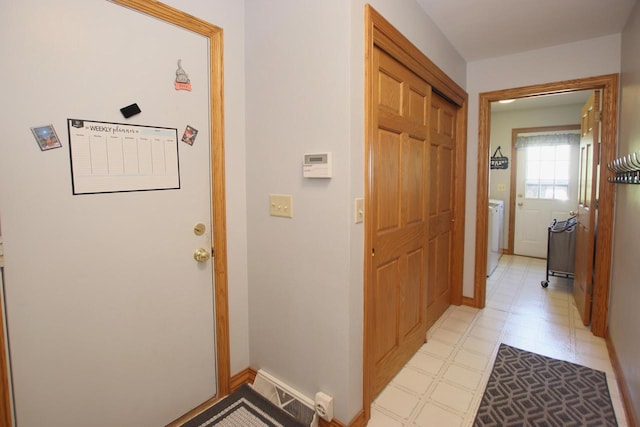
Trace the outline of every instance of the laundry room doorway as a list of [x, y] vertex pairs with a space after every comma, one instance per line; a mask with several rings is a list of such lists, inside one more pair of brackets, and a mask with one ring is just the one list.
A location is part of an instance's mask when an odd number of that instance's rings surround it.
[[[476, 307], [483, 308], [486, 302], [487, 232], [488, 200], [495, 197], [489, 192], [490, 176], [489, 158], [491, 153], [491, 140], [495, 123], [492, 112], [492, 105], [501, 100], [522, 100], [532, 98], [543, 98], [555, 94], [565, 94], [584, 91], [600, 91], [602, 97], [601, 112], [601, 139], [599, 165], [606, 164], [615, 158], [617, 138], [618, 74], [605, 75], [566, 81], [561, 81], [481, 93], [479, 97], [479, 116], [478, 165], [476, 211], [476, 233], [474, 287], [474, 297], [470, 303]], [[593, 294], [593, 313], [591, 323], [591, 331], [596, 336], [604, 336], [607, 327], [611, 264], [611, 248], [614, 199], [614, 188], [607, 183], [606, 176], [609, 172], [604, 168], [599, 168], [602, 176], [597, 185], [598, 196], [598, 238], [595, 242], [595, 264], [593, 270], [594, 285]], [[498, 184], [491, 176], [491, 192]], [[507, 185], [499, 188], [504, 197], [507, 193]]]

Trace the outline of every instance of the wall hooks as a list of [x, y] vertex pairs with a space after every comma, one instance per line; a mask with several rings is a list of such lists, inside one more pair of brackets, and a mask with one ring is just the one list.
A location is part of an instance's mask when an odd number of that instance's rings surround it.
[[613, 183], [634, 184], [640, 184], [640, 151], [637, 151], [616, 159], [607, 164], [607, 168], [615, 174], [615, 177], [609, 177], [608, 181]]

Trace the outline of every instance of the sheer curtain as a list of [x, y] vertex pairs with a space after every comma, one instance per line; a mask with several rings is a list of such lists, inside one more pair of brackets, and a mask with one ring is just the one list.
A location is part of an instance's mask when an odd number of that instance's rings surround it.
[[580, 140], [580, 134], [576, 131], [571, 133], [567, 132], [565, 133], [529, 134], [517, 135], [515, 147], [518, 149], [525, 148], [531, 146], [558, 145], [566, 145], [579, 144]]

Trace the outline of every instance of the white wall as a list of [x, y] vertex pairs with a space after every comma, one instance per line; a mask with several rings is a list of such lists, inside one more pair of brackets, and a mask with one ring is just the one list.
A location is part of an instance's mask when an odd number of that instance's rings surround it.
[[[250, 361], [253, 368], [262, 368], [310, 397], [321, 390], [335, 397], [336, 414], [340, 419], [347, 418], [348, 352], [350, 345], [347, 333], [350, 326], [349, 293], [349, 52], [348, 37], [349, 15], [348, 5], [341, 1], [305, 2], [279, 1], [248, 1], [246, 5], [246, 58], [247, 180], [249, 288]], [[302, 159], [304, 152], [329, 151], [333, 156], [333, 178], [312, 180], [302, 178]], [[269, 193], [291, 194], [293, 198], [293, 219], [269, 217]]]
[[[640, 369], [638, 363], [640, 359], [640, 344], [637, 327], [640, 323], [640, 312], [637, 307], [640, 302], [640, 288], [638, 284], [638, 270], [635, 261], [640, 250], [640, 228], [638, 221], [640, 210], [640, 186], [617, 184], [616, 189], [616, 206], [609, 317], [609, 334], [617, 355], [628, 389], [636, 420], [640, 420]], [[618, 154], [622, 156], [640, 149], [640, 122], [638, 118], [640, 111], [640, 60], [637, 53], [640, 48], [640, 7], [637, 3], [624, 30], [622, 38], [621, 105], [619, 145]]]
[[[357, 42], [354, 46], [353, 53], [363, 52], [364, 40], [364, 6], [369, 4], [406, 37], [413, 44], [460, 86], [465, 89], [467, 82], [467, 75], [466, 62], [459, 54], [426, 13], [414, 0], [351, 0], [353, 13], [351, 24], [352, 41]], [[364, 70], [360, 77], [364, 77]]]
[[[345, 2], [341, 0], [311, 2], [247, 0], [246, 4], [247, 142], [247, 192], [249, 259], [249, 302], [251, 367], [264, 369], [311, 396], [319, 389], [334, 396], [337, 419], [348, 423], [362, 407], [363, 224], [353, 224], [353, 201], [364, 194], [364, 1]], [[387, 1], [370, 2], [431, 58], [463, 86], [466, 76], [465, 64], [413, 0]], [[330, 150], [334, 157], [334, 174], [332, 180], [312, 181], [301, 178], [301, 159], [304, 151]], [[294, 219], [273, 218], [268, 215], [268, 193], [293, 194]]]
[[[508, 240], [510, 205], [510, 181], [513, 155], [512, 150], [512, 129], [575, 124], [580, 124], [581, 105], [567, 105], [555, 107], [516, 110], [491, 113], [491, 146], [490, 153], [492, 154], [500, 145], [502, 154], [509, 159], [509, 168], [502, 170], [491, 170], [489, 181], [489, 199], [504, 200], [504, 227], [503, 234], [504, 238], [503, 247], [508, 248]], [[504, 191], [499, 190], [499, 185], [504, 185]]]
[[478, 105], [480, 93], [524, 86], [616, 73], [620, 72], [620, 56], [621, 34], [604, 37], [501, 57], [470, 62], [467, 67], [467, 90], [469, 94], [467, 173], [467, 187], [466, 198], [467, 220], [465, 226], [465, 251], [463, 296], [473, 297], [474, 290], [475, 242], [476, 226], [475, 222], [477, 187], [477, 155], [490, 155], [490, 153], [478, 154]]

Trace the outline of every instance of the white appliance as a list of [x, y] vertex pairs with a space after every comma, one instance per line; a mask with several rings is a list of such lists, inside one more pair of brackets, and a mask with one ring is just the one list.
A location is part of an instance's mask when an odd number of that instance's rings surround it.
[[487, 263], [487, 278], [491, 275], [497, 266], [503, 250], [503, 232], [504, 210], [504, 204], [503, 200], [491, 199], [489, 201], [488, 214], [488, 232]]

